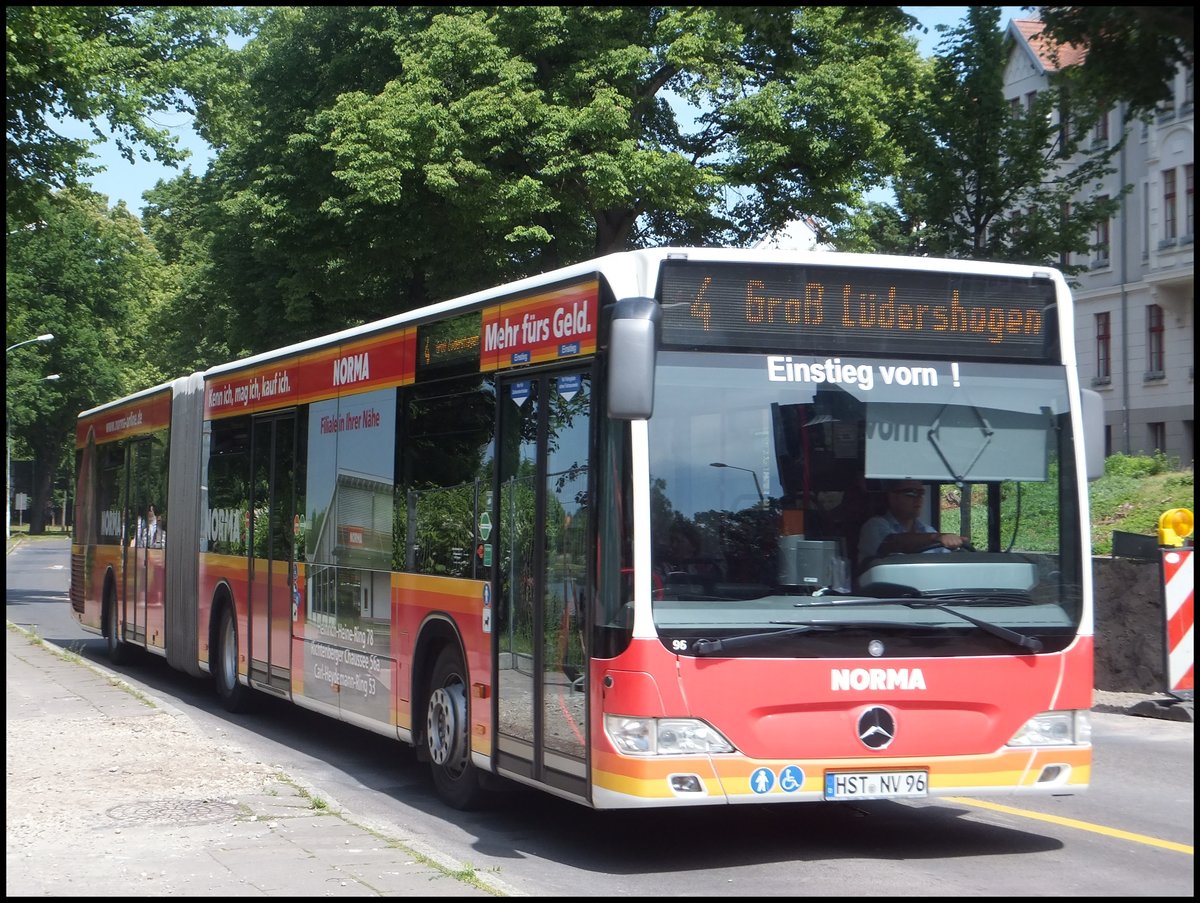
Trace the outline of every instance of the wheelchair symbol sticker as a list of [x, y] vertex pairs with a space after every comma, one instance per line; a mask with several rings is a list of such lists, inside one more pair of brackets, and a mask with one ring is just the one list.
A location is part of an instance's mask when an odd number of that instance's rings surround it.
[[804, 772], [799, 766], [789, 765], [780, 772], [779, 781], [780, 788], [785, 792], [790, 793], [798, 791], [802, 788], [805, 778]]
[[752, 791], [756, 794], [764, 794], [769, 792], [773, 788], [775, 781], [775, 774], [769, 769], [764, 767], [760, 767], [753, 772], [750, 778], [750, 784]]

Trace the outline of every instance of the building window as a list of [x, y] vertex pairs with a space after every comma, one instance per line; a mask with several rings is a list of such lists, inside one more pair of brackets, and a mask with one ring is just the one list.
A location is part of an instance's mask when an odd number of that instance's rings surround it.
[[1096, 330], [1096, 351], [1097, 357], [1096, 378], [1099, 383], [1106, 384], [1111, 380], [1111, 316], [1109, 312], [1095, 314]]
[[1163, 100], [1157, 107], [1157, 119], [1160, 123], [1174, 120], [1176, 107], [1174, 93], [1175, 83], [1173, 78], [1170, 83], [1171, 92], [1171, 96]]
[[1161, 422], [1152, 422], [1148, 424], [1148, 437], [1150, 446], [1152, 452], [1166, 452], [1166, 438], [1165, 423]]
[[1147, 378], [1161, 378], [1165, 371], [1165, 356], [1163, 314], [1163, 308], [1156, 304], [1147, 305], [1147, 355], [1148, 369]]
[[1185, 176], [1184, 236], [1189, 239], [1194, 238], [1194, 164], [1188, 164], [1184, 167]]
[[1174, 242], [1177, 237], [1176, 196], [1176, 174], [1174, 169], [1162, 171], [1163, 183], [1163, 232], [1165, 241]]
[[1093, 131], [1093, 145], [1099, 147], [1107, 146], [1109, 138], [1109, 113], [1106, 111], [1100, 114]]
[[1022, 112], [1021, 99], [1018, 97], [1013, 97], [1008, 101], [1010, 110], [1010, 114], [1013, 119], [1019, 118]]
[[[1068, 234], [1068, 227], [1070, 223], [1071, 215], [1071, 206], [1069, 202], [1063, 202], [1060, 211], [1060, 234], [1064, 235]], [[1070, 265], [1071, 251], [1065, 250], [1059, 254], [1060, 268], [1067, 269]]]
[[1072, 122], [1072, 111], [1070, 103], [1070, 97], [1064, 88], [1060, 93], [1059, 118], [1059, 128], [1060, 154], [1066, 155], [1073, 137]]
[[1151, 206], [1150, 197], [1150, 186], [1148, 182], [1144, 182], [1142, 186], [1142, 215], [1143, 223], [1141, 233], [1143, 238], [1142, 251], [1142, 258], [1144, 262], [1149, 259], [1149, 246], [1151, 242], [1151, 234], [1150, 225], [1151, 219], [1150, 210]]
[[[1110, 259], [1110, 220], [1106, 217], [1095, 224], [1094, 231], [1093, 252], [1094, 250], [1093, 267], [1099, 267], [1108, 266]], [[1107, 204], [1109, 196], [1102, 196], [1098, 199], [1101, 204]]]
[[1038, 93], [1037, 91], [1031, 91], [1026, 93], [1025, 98], [1025, 108], [1027, 113], [1031, 113], [1035, 107]]

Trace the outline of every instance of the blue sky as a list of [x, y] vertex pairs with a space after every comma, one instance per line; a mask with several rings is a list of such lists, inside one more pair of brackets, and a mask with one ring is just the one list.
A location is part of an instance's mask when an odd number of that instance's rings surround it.
[[[170, 179], [182, 171], [138, 159], [133, 165], [120, 157], [110, 140], [96, 148], [98, 163], [108, 168], [91, 180], [94, 189], [108, 196], [111, 206], [123, 199], [131, 210], [139, 216], [143, 205], [142, 194], [151, 188], [161, 179]], [[923, 55], [931, 55], [940, 39], [936, 25], [956, 25], [964, 18], [968, 7], [956, 6], [904, 6], [904, 10], [917, 18], [929, 31], [918, 35], [919, 47]], [[211, 158], [211, 149], [192, 129], [190, 116], [160, 114], [153, 124], [168, 129], [179, 138], [182, 146], [193, 152], [186, 164], [196, 173], [204, 173]], [[1001, 22], [1004, 26], [1012, 18], [1032, 17], [1035, 13], [1023, 12], [1023, 7], [1001, 7]], [[91, 134], [83, 125], [62, 131], [72, 137], [87, 137]]]

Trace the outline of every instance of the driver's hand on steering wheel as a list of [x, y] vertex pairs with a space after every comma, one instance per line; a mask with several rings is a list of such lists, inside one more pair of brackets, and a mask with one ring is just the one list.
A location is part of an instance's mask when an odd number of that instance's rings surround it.
[[948, 549], [953, 550], [971, 546], [966, 537], [957, 534], [945, 533], [939, 534], [939, 539], [942, 546]]

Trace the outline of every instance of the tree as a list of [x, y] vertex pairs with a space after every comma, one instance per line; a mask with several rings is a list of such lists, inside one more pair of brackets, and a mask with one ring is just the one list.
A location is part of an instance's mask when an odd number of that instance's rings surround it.
[[[6, 399], [9, 425], [16, 453], [32, 455], [35, 475], [30, 522], [32, 533], [42, 532], [54, 482], [72, 451], [77, 412], [162, 380], [164, 374], [140, 362], [149, 359], [146, 316], [161, 294], [161, 264], [137, 220], [123, 204], [109, 210], [104, 196], [77, 188], [56, 193], [40, 206], [41, 219], [36, 225], [9, 229], [6, 264], [7, 345], [47, 332], [54, 334], [54, 341], [16, 350], [7, 361]], [[41, 378], [56, 372], [61, 378], [50, 383]]]
[[935, 55], [929, 90], [919, 109], [923, 128], [907, 132], [913, 146], [903, 173], [896, 181], [897, 209], [882, 215], [863, 215], [839, 236], [839, 246], [884, 245], [879, 249], [930, 255], [1056, 265], [1071, 273], [1079, 268], [1062, 264], [1068, 253], [1087, 253], [1095, 223], [1114, 214], [1119, 198], [1093, 195], [1089, 190], [1113, 169], [1109, 163], [1120, 146], [1094, 148], [1085, 140], [1100, 111], [1069, 94], [1042, 91], [1032, 108], [1019, 113], [1011, 109], [1002, 92], [1007, 55], [997, 7], [971, 7], [963, 23], [947, 31]]
[[1059, 47], [1070, 46], [1087, 48], [1083, 62], [1069, 73], [1075, 94], [1081, 96], [1086, 92], [1098, 105], [1108, 108], [1121, 101], [1127, 104], [1129, 117], [1153, 111], [1159, 103], [1172, 97], [1172, 84], [1178, 66], [1194, 68], [1194, 8], [1155, 6], [1045, 6], [1036, 8], [1045, 25], [1044, 34]]
[[166, 374], [181, 375], [238, 357], [245, 345], [231, 339], [237, 335], [238, 313], [230, 308], [230, 293], [215, 290], [217, 263], [212, 250], [214, 232], [219, 228], [221, 215], [213, 181], [193, 175], [189, 169], [170, 181], [162, 181], [144, 194], [142, 226], [157, 250], [165, 269], [163, 274], [164, 300], [149, 311], [147, 326], [149, 334], [156, 336], [156, 363]]
[[[24, 224], [36, 220], [36, 205], [55, 189], [76, 185], [95, 173], [90, 146], [108, 139], [102, 126], [106, 124], [123, 156], [132, 162], [136, 156], [174, 166], [187, 154], [167, 130], [154, 125], [154, 114], [169, 111], [194, 114], [201, 133], [214, 140], [230, 51], [223, 40], [230, 29], [244, 30], [248, 16], [229, 7], [154, 7], [38, 6], [6, 8], [6, 199], [8, 216]], [[70, 139], [58, 133], [59, 123], [71, 119], [89, 124], [95, 139]]]
[[235, 314], [228, 345], [260, 351], [606, 252], [657, 243], [747, 243], [803, 213], [837, 220], [901, 161], [897, 123], [904, 117], [919, 58], [905, 31], [909, 20], [893, 7], [513, 7], [275, 8], [243, 52], [246, 86], [231, 102], [227, 144], [210, 171], [222, 212], [211, 236], [211, 254], [220, 267], [194, 295]]

